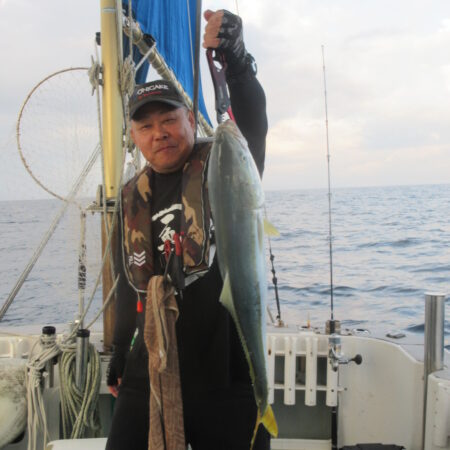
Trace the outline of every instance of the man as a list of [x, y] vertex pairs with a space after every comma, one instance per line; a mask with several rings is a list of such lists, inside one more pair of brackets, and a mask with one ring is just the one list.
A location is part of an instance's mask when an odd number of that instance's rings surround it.
[[[138, 86], [130, 100], [131, 136], [149, 164], [123, 188], [122, 203], [125, 275], [118, 287], [114, 350], [108, 374], [108, 386], [117, 399], [111, 430], [107, 445], [108, 450], [147, 449], [149, 398], [148, 357], [143, 338], [145, 298], [145, 288], [151, 276], [165, 273], [165, 247], [181, 234], [183, 241], [182, 285], [177, 300], [179, 315], [176, 326], [186, 442], [195, 450], [248, 450], [256, 420], [256, 407], [245, 357], [232, 318], [218, 300], [223, 285], [217, 261], [213, 254], [214, 244], [205, 184], [206, 162], [211, 143], [196, 143], [194, 137], [194, 116], [170, 82], [159, 80]], [[267, 128], [264, 93], [255, 76], [254, 61], [245, 49], [240, 18], [226, 11], [205, 11], [206, 26], [203, 45], [223, 54], [227, 65], [226, 76], [233, 112], [238, 126], [245, 137], [261, 175], [263, 171]], [[271, 447], [268, 433], [260, 426], [254, 449], [267, 450]], [[136, 327], [138, 331], [130, 352], [130, 346]], [[132, 247], [137, 240], [142, 247]]]

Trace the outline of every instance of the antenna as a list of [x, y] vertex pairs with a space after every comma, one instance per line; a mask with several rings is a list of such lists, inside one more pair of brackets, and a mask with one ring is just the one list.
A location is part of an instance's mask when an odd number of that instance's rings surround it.
[[328, 115], [327, 100], [326, 77], [325, 64], [324, 49], [324, 45], [322, 45], [323, 76], [324, 86], [325, 111], [326, 127], [327, 160], [328, 178], [328, 207], [329, 229], [329, 252], [330, 274], [330, 299], [331, 317], [331, 321], [335, 320], [334, 319], [334, 309], [333, 286], [333, 265], [332, 242], [332, 225], [331, 214], [332, 216], [331, 207], [331, 187], [330, 164], [329, 135], [328, 128]]

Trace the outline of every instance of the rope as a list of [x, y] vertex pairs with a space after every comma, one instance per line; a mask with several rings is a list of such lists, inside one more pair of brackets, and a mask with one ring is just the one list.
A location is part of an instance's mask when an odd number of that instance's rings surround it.
[[[102, 203], [103, 213], [103, 217], [107, 238], [105, 249], [95, 283], [88, 301], [87, 306], [84, 310], [77, 324], [72, 331], [68, 340], [73, 338], [83, 322], [93, 302], [95, 294], [98, 288], [106, 261], [108, 257], [113, 261], [111, 249], [111, 245], [113, 234], [110, 230], [114, 230], [118, 214], [120, 190], [115, 199], [111, 222], [109, 225], [107, 218], [107, 206], [104, 197]], [[112, 277], [115, 281], [108, 294], [108, 295], [101, 308], [93, 319], [86, 328], [90, 328], [101, 315], [112, 299], [120, 276], [115, 277], [113, 264], [110, 264]], [[101, 120], [100, 95], [99, 88], [101, 81], [97, 78], [92, 80], [94, 89], [97, 93], [98, 116], [99, 124], [99, 133], [100, 147], [103, 155], [103, 146]], [[103, 193], [105, 193], [104, 166], [103, 167], [104, 158], [102, 158]], [[123, 152], [122, 168], [125, 164], [126, 152]], [[119, 185], [122, 185], [123, 173], [122, 169]], [[98, 59], [97, 48], [95, 46], [97, 59]], [[100, 72], [96, 71], [98, 77]], [[126, 88], [126, 84], [121, 86]], [[95, 64], [94, 59], [92, 64]]]
[[91, 56], [91, 66], [88, 70], [88, 74], [89, 80], [92, 86], [92, 94], [90, 95], [93, 95], [95, 90], [99, 88], [98, 87], [100, 83], [100, 75], [102, 71], [102, 69], [100, 63], [98, 62], [98, 55], [96, 55], [97, 59], [97, 60], [94, 60], [93, 56]]
[[1, 321], [28, 276], [45, 247], [56, 228], [69, 205], [73, 200], [82, 183], [94, 164], [99, 154], [99, 147], [97, 146], [83, 169], [83, 170], [79, 177], [76, 181], [69, 195], [60, 210], [55, 217], [47, 232], [25, 268], [6, 300], [0, 311], [0, 321]]
[[94, 346], [89, 343], [89, 349], [85, 388], [82, 392], [76, 385], [75, 380], [75, 371], [76, 351], [75, 344], [67, 344], [63, 346], [63, 351], [59, 359], [60, 390], [63, 439], [71, 438], [76, 439], [85, 437], [93, 431], [94, 437], [99, 437], [100, 425], [98, 407], [98, 401], [101, 378], [100, 361], [99, 355]]
[[[42, 378], [47, 373], [43, 371], [47, 363], [60, 355], [60, 391], [64, 436], [68, 437], [69, 429], [72, 438], [84, 437], [88, 428], [95, 431], [100, 428], [97, 407], [101, 377], [99, 356], [93, 345], [90, 344], [87, 371], [87, 379], [84, 393], [80, 393], [75, 386], [75, 347], [66, 343], [73, 337], [89, 310], [99, 283], [100, 278], [107, 254], [111, 244], [111, 233], [109, 233], [107, 246], [98, 277], [86, 309], [82, 313], [78, 325], [67, 339], [59, 346], [55, 344], [33, 357], [31, 351], [28, 366], [27, 382], [29, 450], [37, 450], [37, 431], [42, 428], [44, 436], [44, 449], [48, 438], [48, 431], [42, 393]], [[53, 223], [35, 255], [13, 291], [14, 295], [7, 306], [11, 303], [53, 232], [82, 183], [89, 172], [102, 148], [102, 135], [99, 88], [101, 68], [100, 64], [92, 59], [92, 66], [88, 73], [93, 89], [97, 94], [97, 102], [100, 144], [95, 150], [75, 184], [70, 194]], [[117, 284], [117, 278], [102, 308], [89, 326], [94, 323], [109, 303]], [[83, 257], [85, 250], [83, 242], [83, 236], [81, 236], [80, 249], [80, 268], [83, 264]], [[85, 272], [80, 279], [80, 296], [84, 296]], [[5, 305], [0, 314], [0, 320], [6, 312]]]
[[[37, 437], [41, 429], [44, 441], [41, 448], [45, 448], [47, 443], [50, 439], [47, 423], [43, 395], [43, 382], [49, 375], [46, 369], [58, 358], [59, 366], [61, 412], [63, 433], [64, 438], [79, 438], [99, 435], [100, 425], [98, 407], [98, 401], [101, 378], [101, 372], [100, 357], [94, 346], [90, 343], [89, 348], [85, 387], [82, 392], [76, 387], [75, 376], [76, 346], [70, 336], [58, 344], [54, 335], [49, 336], [43, 335], [33, 345], [27, 365], [28, 435], [28, 450], [37, 450], [38, 446]], [[37, 345], [40, 344], [40, 351], [36, 352]]]
[[[185, 91], [182, 86], [157, 49], [155, 45], [149, 47], [144, 38], [144, 35], [138, 24], [133, 20], [126, 18], [123, 30], [126, 35], [130, 38], [132, 37], [133, 42], [142, 54], [145, 55], [152, 49], [147, 58], [152, 66], [161, 78], [172, 81], [180, 92], [189, 108], [193, 107], [192, 101], [189, 96]], [[203, 115], [199, 112], [199, 123], [202, 133], [206, 136], [213, 136], [213, 130]]]
[[[70, 203], [74, 202], [74, 198], [96, 160], [102, 147], [102, 141], [99, 86], [101, 85], [99, 78], [101, 71], [100, 65], [92, 58], [92, 66], [88, 71], [93, 90], [97, 92], [97, 102], [99, 126], [99, 133], [100, 145], [96, 147], [93, 153], [87, 162], [78, 178], [75, 182], [67, 198], [63, 199], [64, 203], [54, 219], [47, 232], [16, 283], [5, 302], [0, 310], [0, 321], [1, 321], [23, 285], [25, 281], [55, 230], [66, 211]], [[20, 123], [22, 113], [29, 98], [36, 89], [45, 81], [54, 75], [74, 69], [67, 69], [55, 73], [45, 79], [37, 85], [29, 95], [23, 105], [19, 115], [18, 124]], [[98, 281], [90, 298], [88, 306], [85, 311], [83, 316], [84, 318], [91, 304], [99, 283]], [[19, 124], [17, 126], [19, 152], [25, 165], [26, 164], [21, 151], [19, 139]], [[110, 232], [108, 238], [107, 250], [109, 251], [111, 238]], [[103, 258], [102, 267], [104, 266], [105, 258]], [[118, 210], [116, 206], [115, 213]]]
[[122, 94], [127, 94], [125, 95], [131, 96], [134, 90], [135, 84], [135, 74], [139, 68], [137, 65], [135, 68], [134, 62], [131, 56], [127, 56], [127, 57], [124, 61], [122, 70], [121, 83], [120, 87]]
[[[108, 305], [112, 299], [118, 282], [119, 280], [120, 275], [117, 275], [117, 276], [110, 290], [106, 299], [103, 304], [102, 308], [99, 310], [97, 314], [88, 325], [89, 326], [85, 327], [89, 329], [93, 325], [103, 312], [104, 310]], [[90, 306], [91, 302], [89, 305]]]
[[[53, 364], [54, 358], [59, 357], [60, 393], [62, 424], [64, 438], [80, 438], [90, 434], [98, 435], [100, 427], [98, 408], [98, 400], [101, 378], [100, 361], [99, 354], [91, 343], [89, 349], [86, 379], [86, 384], [82, 392], [75, 384], [76, 348], [73, 337], [88, 312], [99, 284], [101, 275], [107, 256], [111, 251], [111, 242], [112, 234], [106, 222], [106, 227], [108, 238], [100, 270], [87, 306], [84, 310], [84, 295], [86, 279], [85, 262], [85, 249], [83, 225], [84, 211], [82, 211], [82, 224], [80, 240], [79, 267], [79, 292], [80, 298], [79, 321], [73, 329], [71, 334], [58, 345], [54, 337], [51, 343], [45, 341], [45, 335], [33, 346], [28, 363], [27, 384], [28, 410], [28, 431], [29, 435], [28, 450], [36, 450], [38, 431], [42, 428], [44, 440], [44, 449], [49, 437], [43, 398], [43, 380], [48, 374], [45, 370], [48, 365]], [[97, 62], [92, 57], [92, 65], [88, 72], [92, 88], [92, 94], [97, 93], [97, 102], [100, 144], [91, 157], [73, 188], [62, 209], [54, 221], [39, 250], [35, 255], [23, 275], [20, 285], [14, 295], [18, 292], [26, 277], [36, 261], [88, 172], [99, 154], [99, 149], [103, 150], [100, 104], [100, 94], [99, 90], [101, 69], [97, 56]], [[123, 92], [132, 89], [130, 79], [133, 75], [134, 68], [129, 64], [123, 64], [122, 68], [121, 85]], [[112, 299], [119, 277], [117, 276], [108, 296], [101, 309], [88, 327], [95, 322]], [[118, 202], [116, 201], [111, 228], [113, 230], [118, 210]], [[40, 341], [42, 349], [35, 355], [35, 347]], [[0, 311], [3, 316], [13, 299]], [[106, 202], [104, 202], [104, 211], [106, 214]], [[104, 170], [103, 175], [103, 187], [104, 185]]]
[[[56, 344], [54, 336], [42, 336], [40, 340], [35, 342], [31, 350], [27, 366], [28, 369], [26, 379], [27, 387], [28, 421], [28, 450], [37, 450], [37, 441], [38, 431], [42, 429], [44, 442], [43, 447], [45, 448], [49, 437], [42, 391], [42, 382], [44, 377], [48, 376], [48, 373], [44, 370], [48, 363], [53, 364], [53, 360], [60, 353], [60, 349]], [[34, 355], [35, 349], [38, 344], [41, 344], [42, 351]]]

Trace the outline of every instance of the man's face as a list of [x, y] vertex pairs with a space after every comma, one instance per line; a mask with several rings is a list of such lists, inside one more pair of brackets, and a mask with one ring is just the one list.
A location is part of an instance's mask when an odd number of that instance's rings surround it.
[[185, 108], [179, 108], [175, 109], [169, 105], [162, 103], [156, 103], [143, 107], [145, 110], [143, 114], [138, 114], [137, 120], [131, 120], [131, 136], [135, 144], [140, 150], [145, 158], [156, 172], [161, 173], [168, 173], [173, 172], [181, 168], [189, 157], [194, 145], [194, 120], [193, 113]]

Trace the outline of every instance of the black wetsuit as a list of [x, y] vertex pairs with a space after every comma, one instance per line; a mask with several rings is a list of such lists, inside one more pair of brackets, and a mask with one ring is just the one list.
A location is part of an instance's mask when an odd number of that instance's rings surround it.
[[[185, 288], [182, 297], [177, 297], [180, 314], [176, 326], [184, 414], [185, 436], [193, 450], [248, 450], [256, 419], [256, 407], [247, 364], [234, 324], [228, 312], [218, 301], [223, 284], [216, 258], [208, 272], [202, 277]], [[148, 355], [143, 338], [145, 312], [136, 314], [136, 295], [127, 283], [121, 282], [118, 288], [114, 342], [118, 352], [126, 352], [137, 327], [138, 332], [131, 351], [127, 354], [125, 368], [116, 403], [111, 430], [106, 450], [147, 450], [149, 407]], [[253, 74], [249, 70], [228, 82], [232, 107], [238, 126], [248, 142], [259, 171], [263, 173], [267, 124], [264, 92]], [[165, 227], [180, 223], [181, 185], [181, 171], [169, 174], [155, 174], [152, 178], [152, 230], [154, 255], [160, 255]], [[267, 450], [271, 447], [268, 435], [261, 426], [258, 435], [255, 450]], [[162, 269], [156, 263], [156, 270], [161, 273]]]

